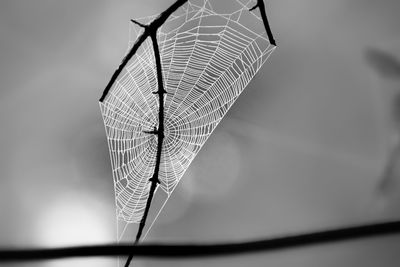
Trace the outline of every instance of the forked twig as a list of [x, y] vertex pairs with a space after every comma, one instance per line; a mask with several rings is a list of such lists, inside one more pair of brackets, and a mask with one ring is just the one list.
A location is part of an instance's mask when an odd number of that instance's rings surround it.
[[[105, 89], [99, 101], [103, 102], [110, 90], [113, 85], [125, 66], [137, 51], [142, 44], [152, 33], [157, 31], [164, 23], [169, 17], [173, 13], [180, 7], [189, 0], [177, 0], [176, 2], [163, 12], [149, 25], [145, 28], [144, 32], [140, 35], [135, 43], [129, 52], [124, 58], [121, 63], [112, 76]], [[269, 24], [265, 9], [265, 5], [263, 0], [257, 0], [257, 4], [249, 10], [251, 11], [255, 9], [255, 8], [259, 8], [261, 15], [269, 40], [272, 45], [277, 46], [275, 41], [271, 30]], [[135, 21], [133, 22], [139, 25], [143, 25]]]
[[163, 12], [145, 28], [144, 32], [140, 35], [135, 43], [129, 52], [124, 58], [119, 66], [112, 76], [112, 77], [105, 88], [101, 97], [98, 101], [103, 102], [118, 77], [126, 65], [133, 56], [137, 51], [138, 49], [146, 39], [154, 33], [154, 35], [161, 26], [162, 26], [172, 13], [173, 13], [180, 7], [189, 0], [176, 0], [174, 4], [173, 4]]

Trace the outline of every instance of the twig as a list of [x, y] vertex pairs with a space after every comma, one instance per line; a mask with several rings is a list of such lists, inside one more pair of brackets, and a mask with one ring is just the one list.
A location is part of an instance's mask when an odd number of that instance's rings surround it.
[[[142, 44], [152, 33], [157, 31], [164, 23], [169, 17], [173, 13], [180, 7], [189, 0], [177, 0], [176, 2], [163, 12], [149, 25], [146, 25], [144, 32], [140, 35], [135, 43], [129, 52], [124, 58], [119, 66], [115, 71], [103, 92], [103, 93], [99, 101], [103, 102], [110, 90], [113, 85], [125, 66], [137, 51]], [[275, 41], [271, 30], [269, 24], [265, 9], [265, 5], [263, 0], [257, 0], [257, 4], [249, 10], [251, 11], [258, 7], [268, 36], [269, 40], [272, 45], [277, 46]], [[141, 26], [144, 25], [136, 21], [131, 21]]]
[[250, 9], [249, 11], [253, 11], [254, 9], [259, 8], [262, 20], [263, 20], [264, 26], [266, 30], [270, 43], [271, 44], [275, 46], [277, 46], [275, 41], [267, 18], [265, 5], [263, 0], [257, 0], [257, 4]]
[[143, 24], [136, 20], [132, 19], [131, 18], [131, 22], [138, 25], [138, 26], [142, 27], [146, 29], [148, 26], [148, 25]]
[[[150, 179], [151, 185], [145, 208], [145, 210], [141, 220], [139, 226], [135, 241], [135, 245], [139, 243], [147, 218], [148, 214], [155, 191], [157, 187], [160, 182], [159, 177], [159, 172], [161, 161], [162, 148], [164, 137], [164, 95], [166, 92], [164, 88], [163, 82], [162, 71], [161, 58], [158, 44], [157, 39], [157, 32], [153, 32], [151, 35], [156, 65], [158, 86], [158, 91], [153, 94], [158, 94], [159, 98], [159, 121], [158, 130], [156, 127], [153, 132], [148, 132], [148, 133], [156, 135], [158, 141], [157, 146], [157, 150], [155, 167], [152, 178]], [[129, 266], [134, 254], [130, 254], [125, 264], [125, 267]]]
[[174, 12], [189, 0], [175, 0], [177, 1], [159, 15], [151, 24], [146, 27], [143, 33], [139, 37], [129, 52], [122, 61], [121, 63], [112, 76], [112, 77], [105, 88], [101, 97], [98, 101], [103, 102], [110, 90], [113, 85], [123, 69], [139, 48], [142, 44], [152, 33], [156, 33], [157, 31], [164, 23], [169, 17]]
[[[159, 122], [158, 129], [155, 128], [153, 132], [146, 132], [157, 136], [158, 143], [157, 148], [156, 163], [153, 175], [150, 180], [151, 184], [149, 195], [147, 199], [145, 210], [142, 218], [140, 222], [134, 245], [137, 245], [141, 237], [144, 228], [155, 190], [160, 182], [158, 177], [161, 159], [162, 147], [164, 136], [164, 105], [163, 101], [165, 92], [162, 79], [161, 59], [157, 41], [157, 30], [161, 27], [171, 14], [188, 1], [189, 0], [178, 0], [164, 11], [154, 20], [148, 25], [145, 25], [135, 20], [130, 21], [144, 28], [144, 32], [139, 37], [116, 71], [114, 73], [111, 79], [107, 85], [99, 101], [103, 102], [114, 83], [126, 65], [133, 56], [144, 41], [150, 36], [152, 40], [157, 70], [158, 91], [155, 93], [159, 95]], [[128, 267], [134, 255], [130, 253], [126, 262], [125, 267]]]
[[204, 245], [196, 244], [149, 244], [135, 245], [133, 252], [132, 245], [106, 245], [75, 247], [66, 248], [36, 249], [0, 250], [0, 262], [10, 262], [40, 260], [46, 260], [63, 258], [80, 257], [119, 256], [132, 254], [137, 257], [182, 259], [183, 258], [205, 257], [233, 255], [246, 253], [265, 252], [334, 242], [393, 234], [400, 234], [400, 221], [389, 222], [381, 223], [328, 230], [284, 237], [239, 243], [211, 244]]

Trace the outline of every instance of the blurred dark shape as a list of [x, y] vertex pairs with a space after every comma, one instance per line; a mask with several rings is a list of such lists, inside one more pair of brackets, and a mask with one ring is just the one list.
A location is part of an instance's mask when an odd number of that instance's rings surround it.
[[374, 48], [368, 48], [365, 55], [368, 62], [370, 66], [372, 66], [376, 72], [377, 72], [385, 78], [395, 78], [400, 79], [400, 62], [395, 56], [388, 53], [384, 51]]
[[[390, 144], [388, 158], [383, 171], [382, 176], [377, 186], [378, 193], [382, 194], [386, 196], [393, 192], [397, 185], [400, 174], [400, 144], [399, 140], [400, 132], [400, 85], [399, 88], [395, 88], [393, 93], [383, 92], [384, 94], [388, 94], [391, 99], [389, 99], [388, 107], [391, 123], [394, 127], [395, 131], [395, 138], [394, 142]], [[383, 79], [400, 80], [400, 61], [393, 54], [375, 48], [371, 48], [367, 50], [365, 55], [368, 63]]]
[[392, 151], [389, 156], [389, 158], [385, 165], [383, 173], [380, 180], [378, 181], [377, 190], [380, 193], [386, 196], [391, 194], [397, 186], [398, 181], [399, 177], [399, 172], [398, 168], [400, 167], [400, 147], [398, 144]]

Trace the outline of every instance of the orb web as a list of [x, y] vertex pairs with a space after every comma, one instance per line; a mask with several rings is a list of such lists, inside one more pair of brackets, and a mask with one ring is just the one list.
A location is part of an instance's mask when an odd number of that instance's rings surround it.
[[[222, 0], [191, 0], [173, 14], [159, 30], [157, 36], [160, 49], [164, 84], [167, 93], [164, 99], [165, 107], [165, 138], [163, 144], [159, 177], [161, 182], [156, 192], [165, 194], [164, 200], [157, 208], [148, 232], [190, 164], [215, 128], [275, 48], [270, 44], [258, 12], [249, 12], [254, 1], [230, 1], [228, 6], [221, 6]], [[116, 214], [119, 221], [125, 222], [125, 227], [119, 234], [123, 234], [127, 224], [139, 223], [143, 215], [150, 187], [148, 180], [152, 177], [155, 165], [157, 149], [157, 136], [145, 133], [158, 126], [158, 98], [153, 92], [157, 90], [157, 75], [151, 40], [147, 38], [116, 81], [105, 100], [100, 103], [109, 146], [115, 191]], [[129, 49], [143, 30], [136, 25], [131, 24]], [[137, 20], [143, 23], [150, 23], [156, 16], [152, 16]]]

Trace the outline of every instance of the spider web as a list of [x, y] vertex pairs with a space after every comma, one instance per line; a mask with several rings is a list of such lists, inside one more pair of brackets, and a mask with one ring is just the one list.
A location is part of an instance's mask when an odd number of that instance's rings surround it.
[[[170, 17], [158, 32], [158, 39], [162, 64], [164, 86], [168, 94], [164, 97], [165, 109], [165, 138], [163, 144], [159, 177], [160, 185], [157, 189], [149, 218], [153, 221], [147, 229], [146, 235], [192, 161], [220, 121], [275, 48], [268, 41], [262, 21], [257, 12], [250, 12], [249, 9], [254, 5], [254, 1], [230, 0], [229, 5], [222, 6], [222, 0], [191, 0]], [[157, 90], [157, 78], [155, 61], [151, 41], [147, 38], [121, 74], [100, 106], [104, 122], [109, 148], [114, 181], [117, 221], [125, 223], [118, 230], [118, 241], [120, 241], [129, 224], [139, 223], [143, 215], [150, 188], [148, 180], [152, 177], [155, 166], [157, 147], [157, 136], [144, 133], [158, 126], [158, 98], [153, 92]], [[143, 30], [132, 23], [130, 30], [130, 39], [128, 51]], [[150, 23], [156, 16], [139, 19], [142, 23]], [[156, 198], [160, 193], [165, 196]]]

